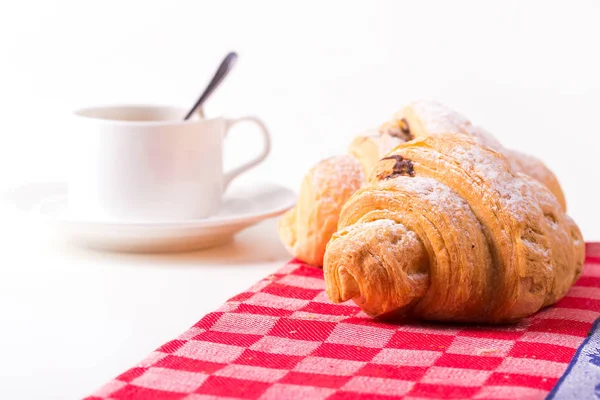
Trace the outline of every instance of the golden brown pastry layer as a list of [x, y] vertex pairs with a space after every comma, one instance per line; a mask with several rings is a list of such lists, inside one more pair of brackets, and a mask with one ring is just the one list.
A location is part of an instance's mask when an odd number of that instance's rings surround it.
[[532, 156], [523, 154], [503, 147], [493, 136], [482, 128], [474, 125], [466, 118], [457, 112], [437, 102], [418, 101], [408, 105], [394, 115], [388, 125], [395, 126], [397, 130], [403, 131], [412, 138], [419, 138], [448, 133], [460, 133], [477, 138], [483, 144], [505, 155], [514, 171], [523, 173], [537, 180], [549, 188], [556, 197], [562, 208], [566, 211], [566, 202], [564, 194], [556, 177], [540, 160]]
[[280, 238], [290, 253], [302, 261], [317, 266], [321, 266], [326, 245], [332, 235], [336, 230], [341, 207], [352, 194], [362, 186], [364, 178], [361, 164], [353, 157], [349, 155], [342, 155], [329, 158], [320, 162], [309, 171], [304, 178], [301, 185], [297, 205], [286, 213], [280, 220], [278, 227]]

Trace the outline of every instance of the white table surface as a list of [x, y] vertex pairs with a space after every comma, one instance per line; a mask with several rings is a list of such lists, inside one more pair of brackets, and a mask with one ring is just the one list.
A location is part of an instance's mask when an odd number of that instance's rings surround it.
[[202, 252], [166, 255], [135, 255], [94, 252], [70, 245], [51, 227], [4, 204], [0, 210], [4, 243], [0, 265], [0, 399], [73, 399], [85, 396], [107, 381], [130, 367], [163, 343], [181, 334], [207, 313], [217, 308], [226, 300], [278, 268], [290, 258], [276, 236], [276, 219], [265, 221], [239, 234], [232, 244]]

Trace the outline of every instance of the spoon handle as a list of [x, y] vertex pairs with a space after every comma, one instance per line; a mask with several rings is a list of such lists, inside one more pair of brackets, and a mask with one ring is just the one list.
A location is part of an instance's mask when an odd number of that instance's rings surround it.
[[221, 83], [221, 82], [228, 74], [238, 58], [237, 53], [231, 51], [225, 58], [220, 65], [212, 79], [208, 85], [205, 90], [185, 117], [184, 120], [188, 120], [195, 112]]

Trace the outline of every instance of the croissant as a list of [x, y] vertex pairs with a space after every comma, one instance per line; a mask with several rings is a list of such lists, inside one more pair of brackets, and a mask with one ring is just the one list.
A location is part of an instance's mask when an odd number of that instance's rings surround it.
[[385, 132], [381, 133], [375, 131], [365, 133], [356, 137], [349, 146], [348, 151], [349, 155], [335, 156], [319, 162], [306, 174], [300, 188], [298, 202], [295, 208], [290, 210], [279, 220], [278, 229], [281, 240], [290, 253], [302, 261], [317, 266], [322, 266], [326, 245], [337, 228], [337, 224], [341, 208], [348, 198], [363, 185], [364, 177], [368, 175], [380, 159], [400, 143], [402, 140]]
[[360, 188], [364, 180], [364, 176], [361, 164], [353, 157], [349, 155], [330, 157], [318, 163], [305, 175], [301, 185], [297, 205], [284, 214], [279, 221], [278, 228], [281, 240], [290, 253], [306, 263], [321, 266], [327, 242], [336, 230], [340, 211], [342, 206], [353, 193]]
[[395, 114], [392, 120], [386, 124], [395, 126], [410, 139], [448, 133], [462, 133], [477, 138], [483, 144], [503, 154], [508, 160], [512, 169], [517, 172], [521, 172], [537, 180], [549, 188], [555, 196], [562, 208], [566, 211], [566, 202], [564, 194], [556, 177], [542, 162], [535, 157], [505, 148], [499, 141], [481, 127], [475, 126], [465, 117], [457, 112], [437, 102], [419, 101], [410, 104]]
[[555, 197], [544, 185], [524, 174], [513, 171], [506, 157], [484, 145], [480, 141], [463, 134], [442, 134], [413, 140], [400, 145], [377, 164], [370, 178], [370, 183], [352, 195], [342, 208], [337, 231], [327, 245], [323, 266], [328, 298], [337, 303], [353, 299], [365, 313], [373, 317], [390, 318], [409, 316], [427, 320], [490, 323], [503, 323], [516, 321], [562, 298], [581, 273], [585, 249], [580, 229], [565, 213]]

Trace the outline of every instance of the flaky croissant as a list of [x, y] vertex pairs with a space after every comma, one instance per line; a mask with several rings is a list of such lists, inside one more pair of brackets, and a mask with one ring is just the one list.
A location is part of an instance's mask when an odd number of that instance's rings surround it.
[[466, 117], [442, 104], [431, 101], [416, 101], [406, 106], [394, 115], [391, 121], [385, 124], [387, 129], [394, 126], [410, 139], [448, 133], [462, 133], [476, 138], [485, 145], [503, 154], [508, 160], [512, 169], [516, 172], [521, 172], [537, 180], [546, 186], [554, 194], [562, 208], [566, 211], [566, 202], [565, 197], [557, 178], [538, 158], [505, 148], [499, 141], [481, 127], [473, 125]]
[[296, 206], [283, 215], [279, 222], [278, 227], [280, 238], [290, 253], [304, 262], [321, 267], [326, 245], [332, 235], [337, 229], [338, 218], [342, 206], [351, 195], [362, 186], [364, 179], [364, 174], [360, 163], [353, 157], [349, 155], [342, 155], [329, 158], [317, 163], [305, 176], [302, 182]]
[[353, 140], [348, 149], [349, 155], [336, 156], [320, 161], [306, 174], [301, 185], [297, 205], [286, 213], [279, 221], [278, 228], [280, 239], [291, 254], [302, 261], [317, 266], [322, 266], [326, 246], [332, 235], [337, 229], [337, 224], [341, 208], [348, 198], [363, 185], [364, 177], [369, 175], [377, 161], [399, 144], [401, 140], [384, 132], [380, 133], [376, 131], [362, 134], [358, 136]]
[[427, 320], [502, 323], [515, 321], [561, 299], [581, 273], [584, 257], [584, 244], [579, 228], [565, 213], [556, 199], [546, 187], [530, 177], [512, 170], [504, 156], [464, 134], [443, 134], [414, 140], [401, 145], [376, 165], [368, 185], [356, 192], [342, 208], [337, 231], [327, 246], [324, 262], [324, 272], [328, 296], [334, 303], [352, 299], [370, 316], [390, 318], [407, 315]]

